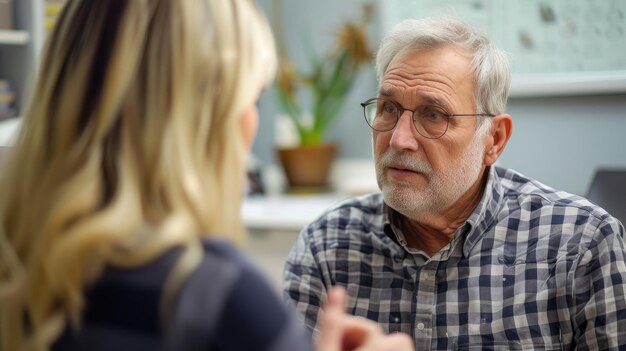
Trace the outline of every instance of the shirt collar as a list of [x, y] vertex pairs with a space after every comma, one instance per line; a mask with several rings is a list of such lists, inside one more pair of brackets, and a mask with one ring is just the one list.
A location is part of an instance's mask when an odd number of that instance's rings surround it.
[[[456, 243], [464, 237], [463, 250], [463, 256], [468, 257], [472, 248], [480, 239], [483, 233], [491, 227], [496, 219], [503, 202], [504, 194], [500, 179], [496, 172], [496, 166], [490, 166], [487, 170], [487, 180], [482, 198], [464, 225], [460, 226], [451, 242], [451, 247], [457, 246]], [[385, 233], [394, 241], [406, 250], [408, 248], [400, 242], [400, 239], [395, 231], [399, 230], [399, 226], [397, 221], [401, 215], [383, 202], [383, 209]]]
[[482, 236], [493, 224], [497, 219], [499, 211], [503, 204], [504, 192], [500, 178], [496, 171], [497, 166], [490, 166], [488, 169], [488, 175], [487, 182], [484, 188], [484, 192], [481, 200], [464, 225], [460, 229], [467, 227], [466, 232], [467, 232], [463, 248], [463, 254], [467, 258], [473, 246], [480, 240]]

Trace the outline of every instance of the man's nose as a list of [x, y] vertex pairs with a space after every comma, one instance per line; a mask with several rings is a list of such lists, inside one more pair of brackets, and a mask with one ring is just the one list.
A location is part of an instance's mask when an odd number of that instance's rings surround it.
[[418, 142], [416, 138], [416, 131], [412, 120], [413, 116], [411, 111], [404, 111], [400, 117], [395, 127], [392, 131], [392, 135], [390, 141], [390, 146], [397, 150], [405, 150], [414, 151], [418, 149]]

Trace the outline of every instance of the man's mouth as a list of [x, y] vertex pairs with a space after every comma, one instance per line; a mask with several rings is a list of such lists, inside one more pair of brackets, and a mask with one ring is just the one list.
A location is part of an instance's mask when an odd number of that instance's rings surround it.
[[417, 171], [410, 168], [398, 165], [393, 165], [395, 166], [389, 166], [388, 169], [392, 177], [412, 177], [420, 173], [420, 172]]
[[416, 173], [418, 172], [414, 170], [404, 166], [400, 165], [392, 165], [387, 168], [389, 168], [396, 171], [412, 172]]

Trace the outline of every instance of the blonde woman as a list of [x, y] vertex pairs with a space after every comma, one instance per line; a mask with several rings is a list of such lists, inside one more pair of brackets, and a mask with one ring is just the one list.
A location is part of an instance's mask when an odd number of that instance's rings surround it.
[[[272, 38], [266, 22], [249, 0], [73, 0], [68, 2], [47, 44], [33, 98], [20, 135], [3, 168], [0, 184], [0, 350], [310, 350], [310, 338], [255, 271], [226, 241], [241, 241], [240, 203], [243, 186], [245, 159], [255, 134], [258, 119], [255, 102], [263, 86], [273, 77], [276, 62]], [[383, 335], [375, 324], [344, 315], [342, 309], [343, 291], [332, 291], [319, 344], [320, 349], [410, 349], [409, 338]]]

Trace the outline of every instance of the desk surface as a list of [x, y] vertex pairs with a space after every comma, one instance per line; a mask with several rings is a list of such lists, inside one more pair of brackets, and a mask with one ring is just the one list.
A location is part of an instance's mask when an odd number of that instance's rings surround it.
[[243, 220], [245, 225], [248, 229], [267, 230], [300, 231], [306, 225], [313, 221], [326, 210], [337, 204], [347, 197], [336, 194], [330, 194], [328, 195], [296, 195], [260, 196], [248, 197], [244, 200], [242, 212]]

